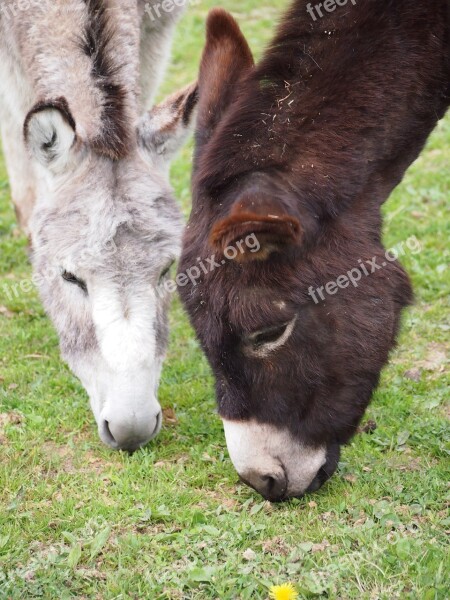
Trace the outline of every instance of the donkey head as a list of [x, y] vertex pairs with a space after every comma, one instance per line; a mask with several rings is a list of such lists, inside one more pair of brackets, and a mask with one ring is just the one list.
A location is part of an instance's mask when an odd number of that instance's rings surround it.
[[[261, 98], [269, 84], [263, 73], [261, 81], [255, 75], [251, 51], [233, 19], [221, 9], [210, 13], [206, 45], [200, 69], [198, 126], [193, 191], [193, 209], [185, 235], [179, 274], [186, 273], [199, 259], [214, 256], [215, 269], [202, 272], [195, 285], [180, 286], [180, 294], [216, 377], [217, 400], [231, 459], [242, 479], [270, 500], [280, 500], [318, 489], [336, 470], [341, 446], [351, 437], [368, 403], [396, 334], [399, 312], [409, 295], [408, 281], [399, 266], [393, 264], [365, 279], [358, 287], [348, 286], [324, 301], [315, 301], [307, 292], [348, 272], [362, 258], [383, 254], [375, 235], [366, 235], [363, 217], [351, 216], [356, 236], [342, 223], [327, 223], [316, 239], [304, 239], [305, 222], [298, 213], [299, 198], [291, 188], [288, 169], [266, 168], [264, 162], [252, 161], [253, 131], [259, 130], [261, 140], [267, 139], [263, 159], [278, 151], [270, 145], [271, 118]], [[254, 118], [244, 120], [243, 111], [253, 111]], [[246, 241], [255, 236], [260, 244], [248, 245]]]
[[169, 161], [187, 136], [193, 117], [197, 94], [196, 88], [192, 86], [171, 97], [148, 113], [140, 120], [126, 155], [119, 158], [99, 153], [82, 137], [64, 99], [39, 104], [29, 114], [25, 123], [25, 139], [34, 163], [38, 181], [37, 201], [31, 224], [34, 277], [46, 308], [59, 334], [62, 354], [89, 394], [101, 439], [112, 448], [134, 450], [151, 440], [160, 430], [162, 419], [157, 390], [168, 334], [167, 320], [168, 296], [163, 283], [180, 250], [182, 221], [168, 181]]

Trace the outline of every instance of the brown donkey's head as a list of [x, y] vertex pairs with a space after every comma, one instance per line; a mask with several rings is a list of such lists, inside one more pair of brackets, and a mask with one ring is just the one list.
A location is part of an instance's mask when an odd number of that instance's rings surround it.
[[[247, 44], [234, 20], [219, 8], [209, 15], [207, 41], [200, 69], [199, 92], [199, 119], [194, 176], [192, 214], [185, 234], [183, 255], [179, 271], [180, 293], [214, 373], [219, 413], [223, 421], [230, 456], [241, 478], [270, 500], [280, 500], [318, 489], [336, 470], [341, 446], [352, 436], [370, 399], [395, 338], [400, 310], [411, 298], [408, 280], [396, 262], [365, 276], [363, 267], [370, 258], [383, 263], [384, 251], [375, 232], [379, 224], [378, 212], [362, 216], [355, 210], [350, 226], [342, 221], [322, 222], [307, 210], [300, 217], [298, 196], [280, 144], [271, 140], [270, 131], [273, 121], [266, 95], [272, 83], [269, 77], [260, 77]], [[315, 289], [336, 280], [345, 273], [342, 285], [329, 286], [329, 294]], [[286, 161], [295, 150], [294, 142], [285, 151]], [[265, 143], [261, 154], [253, 149]]]

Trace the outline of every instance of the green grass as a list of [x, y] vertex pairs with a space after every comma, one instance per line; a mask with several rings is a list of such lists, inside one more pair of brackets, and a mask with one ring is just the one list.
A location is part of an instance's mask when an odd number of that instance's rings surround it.
[[[156, 441], [132, 456], [108, 450], [99, 440], [84, 391], [59, 358], [57, 338], [34, 292], [9, 302], [1, 287], [30, 275], [25, 242], [15, 224], [4, 165], [0, 160], [0, 598], [199, 599], [267, 599], [269, 585], [292, 581], [302, 598], [434, 600], [448, 598], [445, 534], [450, 528], [446, 504], [448, 500], [448, 426], [445, 403], [448, 395], [447, 351], [450, 326], [448, 319], [449, 278], [447, 273], [449, 228], [448, 203], [450, 188], [450, 121], [442, 122], [425, 150], [386, 206], [385, 240], [389, 247], [415, 234], [424, 247], [421, 253], [402, 258], [416, 289], [416, 305], [405, 314], [400, 341], [366, 417], [379, 425], [373, 434], [360, 434], [344, 452], [338, 473], [318, 494], [280, 505], [271, 505], [239, 482], [228, 456], [220, 421], [215, 414], [212, 377], [178, 301], [171, 311], [172, 338], [161, 386], [161, 403], [175, 414]], [[210, 1], [192, 7], [178, 31], [173, 63], [165, 88], [167, 92], [194, 79], [202, 45], [204, 20]], [[274, 1], [271, 8], [262, 8], [258, 0], [228, 1], [227, 5], [238, 17], [258, 54], [271, 33], [276, 15], [285, 2]], [[184, 211], [188, 214], [191, 148], [187, 148], [173, 167], [173, 182]]]

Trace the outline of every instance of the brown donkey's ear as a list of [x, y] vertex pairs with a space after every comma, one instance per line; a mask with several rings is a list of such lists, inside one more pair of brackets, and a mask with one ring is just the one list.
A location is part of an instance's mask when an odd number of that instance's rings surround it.
[[218, 251], [226, 254], [226, 248], [235, 247], [238, 251], [235, 260], [242, 262], [253, 260], [265, 260], [273, 252], [280, 251], [289, 246], [298, 245], [301, 240], [301, 227], [298, 219], [288, 214], [281, 202], [277, 200], [247, 197], [235, 202], [228, 217], [218, 222], [213, 228], [210, 236], [210, 240], [214, 248]]
[[198, 144], [206, 142], [217, 125], [224, 111], [231, 102], [238, 89], [238, 83], [240, 79], [254, 64], [253, 57], [247, 42], [233, 17], [227, 12], [220, 8], [215, 8], [208, 14], [206, 29], [206, 43], [201, 61], [199, 77], [199, 110], [197, 134], [197, 140]]

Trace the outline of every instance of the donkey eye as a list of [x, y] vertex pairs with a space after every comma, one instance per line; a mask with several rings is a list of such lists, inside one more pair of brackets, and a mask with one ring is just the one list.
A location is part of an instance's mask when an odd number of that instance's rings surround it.
[[264, 358], [285, 344], [292, 334], [294, 330], [297, 319], [297, 315], [295, 315], [292, 320], [279, 325], [272, 326], [253, 333], [244, 338], [243, 353], [249, 356], [259, 358]]
[[279, 326], [274, 326], [250, 335], [249, 340], [253, 346], [253, 347], [258, 348], [263, 345], [273, 342], [276, 342], [285, 332], [289, 324], [290, 323], [285, 323]]
[[174, 260], [164, 268], [160, 275], [159, 279], [159, 283], [163, 283], [162, 282], [168, 274], [170, 271], [170, 270], [175, 262]]
[[76, 285], [86, 293], [87, 293], [87, 287], [86, 283], [82, 280], [78, 278], [73, 274], [65, 270], [62, 273], [62, 278], [66, 281], [72, 284]]

